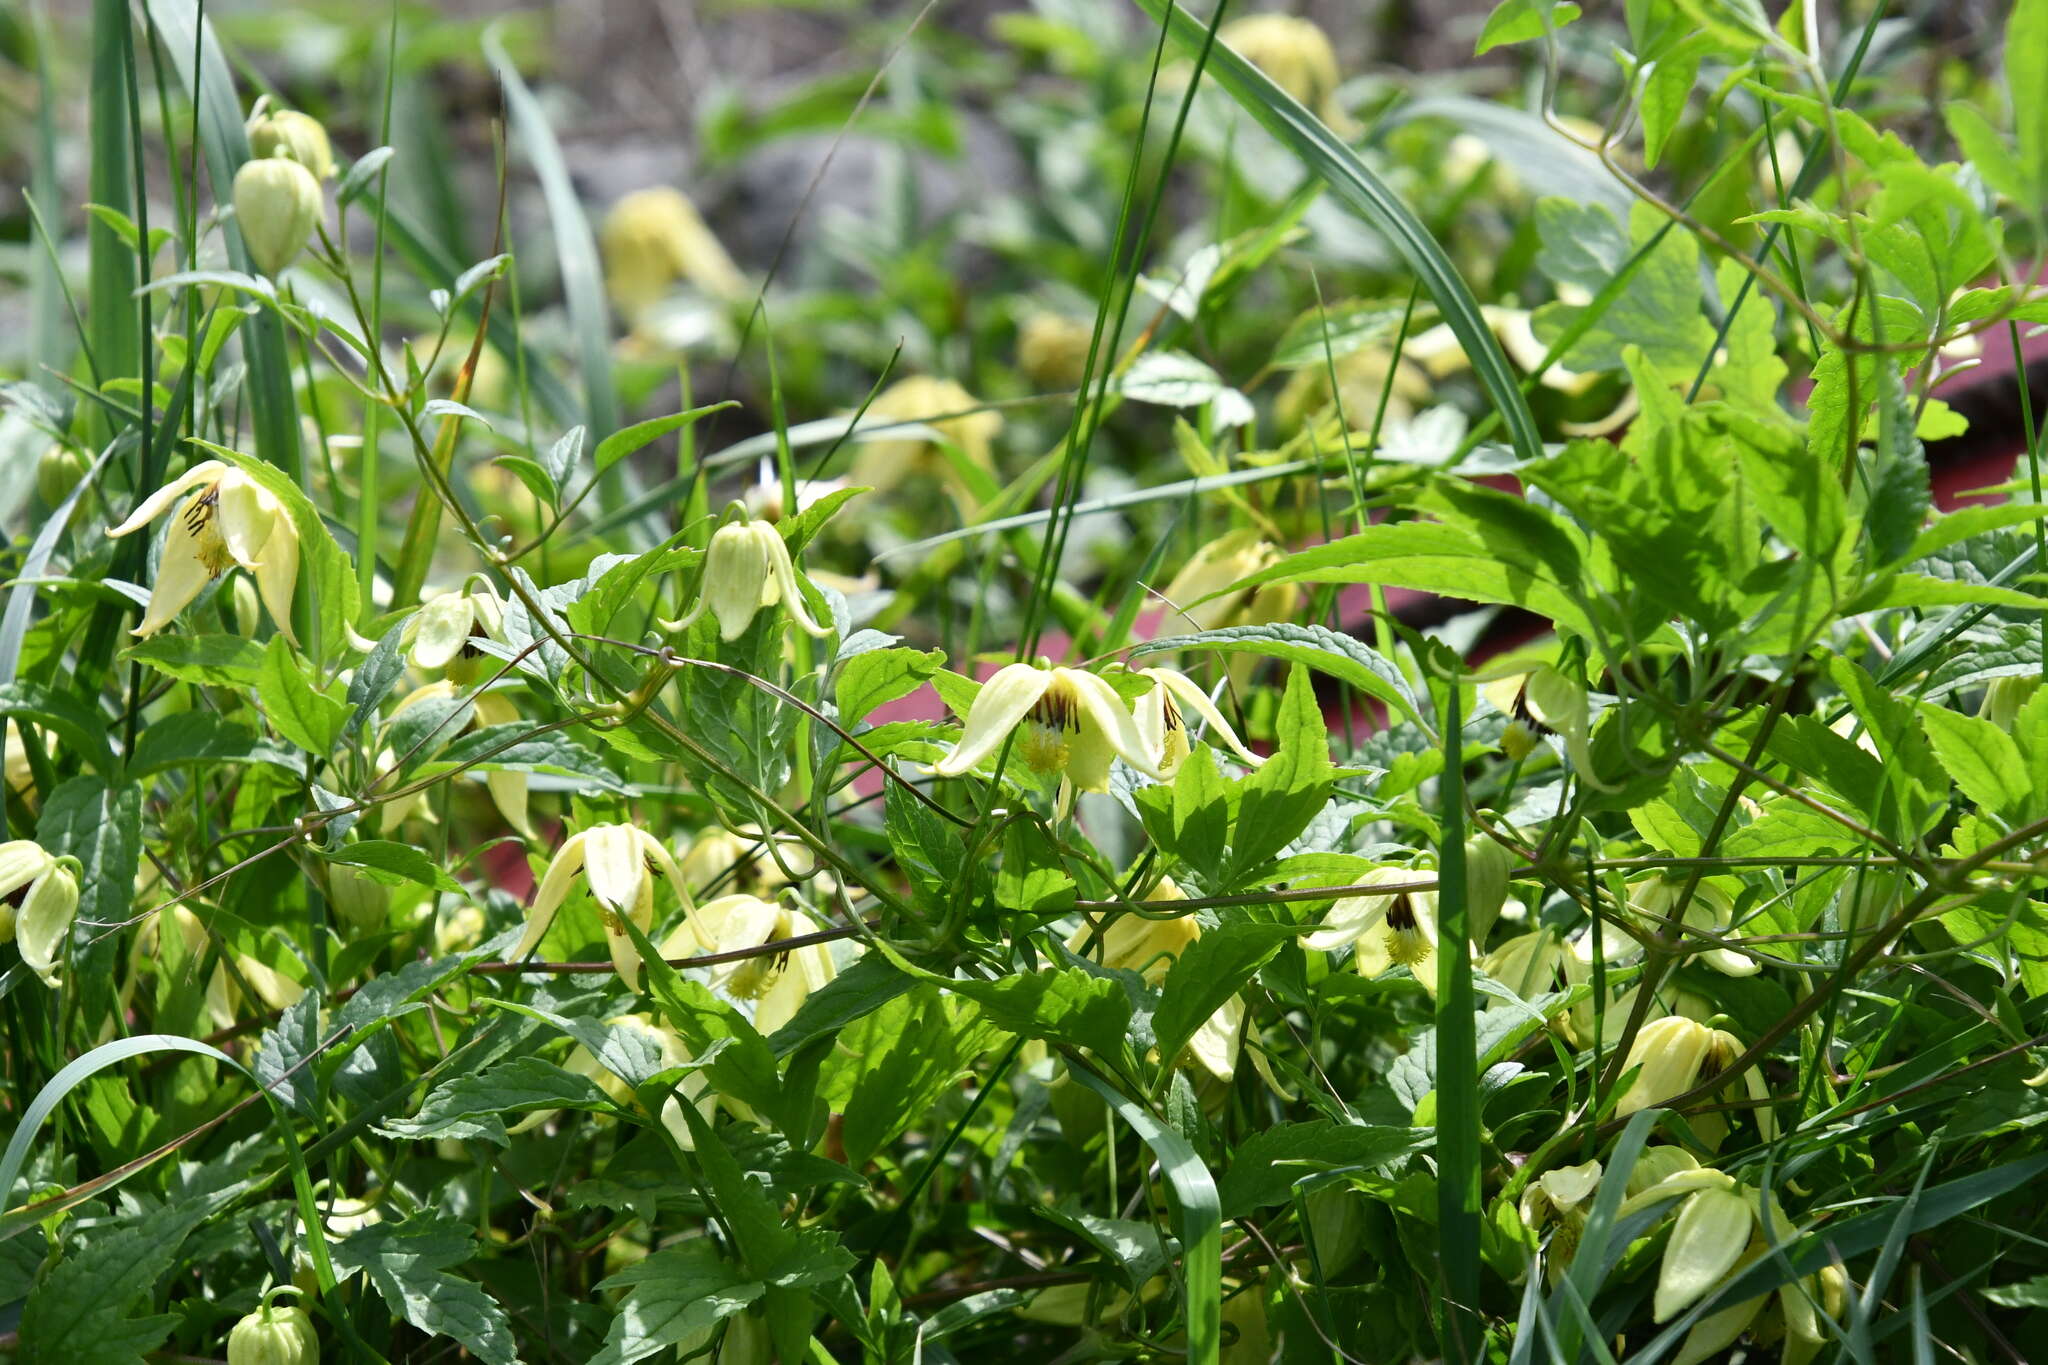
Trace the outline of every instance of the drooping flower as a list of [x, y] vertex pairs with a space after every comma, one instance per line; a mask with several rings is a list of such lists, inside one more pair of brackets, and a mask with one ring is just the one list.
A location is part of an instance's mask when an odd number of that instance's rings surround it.
[[1674, 1015], [1648, 1021], [1638, 1031], [1624, 1062], [1624, 1071], [1640, 1068], [1634, 1082], [1616, 1104], [1615, 1117], [1625, 1117], [1642, 1109], [1661, 1105], [1694, 1087], [1713, 1049], [1716, 1031], [1690, 1019]]
[[1062, 389], [1077, 387], [1083, 378], [1094, 333], [1092, 323], [1054, 312], [1041, 310], [1032, 313], [1019, 325], [1016, 344], [1016, 362], [1019, 370], [1035, 384], [1046, 388]]
[[149, 637], [169, 624], [215, 578], [236, 565], [252, 574], [264, 605], [281, 632], [292, 640], [290, 619], [297, 578], [300, 549], [298, 529], [280, 500], [253, 477], [222, 461], [207, 459], [147, 497], [127, 519], [107, 533], [116, 537], [130, 534], [164, 513], [182, 495], [193, 490], [180, 506], [164, 543], [157, 577], [143, 620], [132, 632], [137, 637]]
[[669, 880], [688, 918], [695, 908], [676, 863], [657, 839], [634, 825], [594, 825], [570, 836], [548, 865], [527, 915], [522, 937], [510, 956], [517, 961], [532, 952], [551, 926], [578, 872], [584, 872], [590, 890], [602, 912], [608, 944], [616, 971], [631, 986], [637, 987], [642, 955], [623, 925], [628, 919], [645, 934], [651, 929], [653, 918], [653, 883], [649, 864]]
[[[1106, 967], [1137, 972], [1154, 988], [1160, 986], [1180, 955], [1201, 936], [1202, 926], [1193, 914], [1156, 919], [1126, 913], [1114, 919], [1100, 932], [1099, 959]], [[1241, 1044], [1244, 1010], [1242, 996], [1232, 995], [1199, 1026], [1187, 1045], [1190, 1054], [1207, 1072], [1224, 1082], [1233, 1078]], [[1068, 950], [1082, 954], [1097, 933], [1093, 920], [1083, 924], [1067, 941]], [[1162, 878], [1149, 900], [1186, 900], [1185, 892], [1169, 878]]]
[[1212, 736], [1219, 736], [1247, 765], [1258, 766], [1264, 758], [1250, 751], [1210, 699], [1206, 691], [1178, 670], [1160, 667], [1137, 670], [1155, 684], [1137, 703], [1134, 718], [1138, 732], [1162, 780], [1170, 780], [1192, 750], [1182, 709], [1184, 705], [1206, 723]]
[[729, 643], [743, 634], [759, 610], [784, 604], [793, 622], [815, 638], [830, 634], [831, 628], [815, 622], [807, 610], [786, 543], [772, 523], [748, 518], [742, 510], [714, 533], [706, 554], [697, 604], [679, 621], [661, 623], [672, 633], [687, 630], [709, 610], [718, 622], [721, 639]]
[[[805, 999], [838, 975], [828, 944], [803, 945], [775, 955], [762, 955], [714, 965], [710, 970], [712, 987], [736, 998], [756, 1002], [754, 1027], [763, 1034], [773, 1033], [793, 1018]], [[731, 953], [820, 932], [817, 923], [800, 911], [749, 894], [726, 895], [698, 906], [693, 915], [661, 944], [665, 958]]]
[[[926, 376], [911, 376], [894, 383], [877, 395], [861, 416], [860, 431], [893, 424], [923, 423], [953, 445], [968, 462], [982, 470], [993, 470], [993, 443], [1005, 426], [997, 411], [974, 411], [985, 405], [957, 382]], [[965, 488], [932, 441], [920, 436], [880, 435], [860, 438], [850, 477], [857, 484], [880, 489], [894, 488], [914, 473], [934, 474], [944, 479], [959, 492]]]
[[503, 639], [503, 604], [488, 584], [474, 579], [459, 590], [433, 595], [407, 622], [399, 640], [413, 666], [429, 672], [446, 668], [469, 648], [471, 639], [479, 632], [491, 639]]
[[621, 316], [634, 323], [663, 299], [678, 282], [686, 281], [712, 296], [729, 300], [744, 298], [748, 288], [738, 268], [689, 200], [673, 187], [653, 187], [623, 195], [606, 216], [601, 231], [601, 246], [608, 294]]
[[1653, 1310], [1653, 1320], [1662, 1325], [1703, 1297], [1728, 1274], [1749, 1242], [1755, 1219], [1752, 1202], [1732, 1178], [1718, 1172], [1701, 1172], [1718, 1177], [1687, 1196], [1680, 1207], [1662, 1259]]
[[1281, 14], [1259, 14], [1230, 21], [1222, 26], [1217, 36], [1338, 133], [1346, 136], [1355, 126], [1335, 97], [1340, 81], [1340, 69], [1333, 44], [1322, 28], [1307, 19]]
[[1106, 791], [1112, 763], [1118, 756], [1148, 777], [1159, 777], [1152, 753], [1119, 695], [1104, 679], [1082, 670], [1051, 666], [1043, 661], [1038, 665], [1015, 663], [998, 670], [974, 697], [958, 745], [931, 770], [941, 776], [960, 776], [996, 753], [1013, 731], [1018, 731], [1017, 750], [1030, 768], [1041, 775], [1057, 775], [1080, 791]]
[[306, 167], [316, 179], [324, 181], [333, 177], [335, 170], [330, 140], [324, 126], [311, 116], [296, 110], [275, 110], [254, 115], [245, 126], [252, 157], [261, 159], [282, 155]]
[[691, 840], [678, 863], [694, 897], [716, 890], [762, 896], [814, 872], [814, 853], [797, 836], [780, 833], [764, 837], [755, 827], [747, 826], [737, 833], [717, 826], [700, 832]]
[[18, 911], [0, 906], [0, 941], [15, 939], [23, 962], [52, 990], [62, 985], [61, 968], [80, 894], [73, 863], [54, 857], [33, 840], [22, 839], [0, 843], [0, 898], [10, 897], [27, 888]]
[[1551, 1169], [1524, 1187], [1517, 1209], [1523, 1225], [1531, 1234], [1539, 1234], [1547, 1227], [1555, 1225], [1545, 1263], [1546, 1278], [1553, 1286], [1563, 1277], [1576, 1251], [1593, 1199], [1603, 1179], [1603, 1165], [1597, 1160], [1574, 1166]]
[[1301, 594], [1298, 584], [1268, 584], [1234, 593], [1230, 592], [1246, 579], [1280, 561], [1283, 552], [1254, 529], [1246, 528], [1226, 533], [1200, 547], [1171, 579], [1161, 594], [1174, 608], [1163, 628], [1169, 634], [1192, 633], [1241, 625], [1265, 624], [1291, 616]]
[[1591, 724], [1589, 699], [1586, 688], [1547, 664], [1518, 680], [1505, 680], [1498, 689], [1489, 689], [1490, 697], [1499, 696], [1512, 684], [1512, 700], [1504, 707], [1510, 718], [1501, 738], [1501, 750], [1515, 762], [1532, 752], [1544, 736], [1555, 734], [1561, 739], [1579, 780], [1604, 792], [1614, 789], [1595, 775], [1590, 752]]
[[[535, 838], [528, 809], [529, 785], [526, 773], [514, 770], [493, 770], [485, 772], [485, 783], [497, 808], [512, 828], [524, 838]], [[470, 715], [464, 725], [478, 728], [517, 723], [521, 716], [507, 693], [492, 689], [469, 695]], [[379, 821], [382, 831], [392, 832], [414, 815], [433, 821], [424, 787], [381, 803]], [[412, 690], [393, 707], [386, 728], [407, 710], [431, 702], [452, 702], [461, 691], [453, 681], [444, 678]], [[376, 766], [380, 772], [394, 773], [401, 758], [388, 744], [380, 750]]]
[[[1354, 965], [1360, 974], [1374, 980], [1396, 965], [1408, 967], [1417, 981], [1433, 996], [1437, 988], [1436, 954], [1438, 947], [1437, 892], [1420, 890], [1340, 899], [1331, 906], [1320, 927], [1301, 941], [1306, 949], [1328, 952], [1349, 945], [1354, 946]], [[1405, 866], [1384, 866], [1370, 870], [1358, 879], [1360, 885], [1387, 885], [1421, 880], [1429, 874]]]
[[234, 176], [232, 195], [236, 220], [251, 260], [263, 275], [274, 277], [297, 256], [311, 238], [325, 210], [321, 184], [314, 172], [289, 156], [280, 154], [246, 160]]
[[[1727, 934], [1732, 926], [1735, 908], [1732, 896], [1713, 880], [1699, 880], [1686, 904], [1681, 921], [1686, 928], [1717, 937]], [[1686, 878], [1655, 875], [1628, 887], [1631, 906], [1655, 925], [1669, 918], [1685, 888]], [[1730, 977], [1745, 977], [1757, 974], [1762, 969], [1756, 959], [1732, 948], [1703, 948], [1692, 954], [1707, 966]]]

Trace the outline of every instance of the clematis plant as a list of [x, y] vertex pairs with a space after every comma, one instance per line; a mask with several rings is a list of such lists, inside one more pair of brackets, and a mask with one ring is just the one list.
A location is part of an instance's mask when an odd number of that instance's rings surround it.
[[300, 548], [297, 527], [279, 499], [253, 477], [221, 460], [200, 462], [144, 500], [125, 521], [107, 531], [112, 538], [131, 534], [161, 515], [186, 493], [167, 535], [144, 619], [132, 632], [137, 637], [149, 637], [167, 626], [214, 579], [237, 565], [252, 575], [263, 603], [279, 630], [292, 639], [290, 619], [297, 578]]
[[616, 971], [629, 986], [637, 987], [642, 958], [634, 940], [624, 927], [628, 918], [644, 934], [651, 929], [653, 917], [653, 885], [649, 864], [669, 880], [688, 917], [694, 914], [693, 903], [679, 869], [660, 841], [632, 824], [594, 825], [569, 837], [548, 865], [528, 912], [522, 936], [510, 957], [525, 958], [540, 943], [566, 899], [577, 872], [584, 872], [590, 891], [602, 910], [608, 945]]
[[[1437, 892], [1413, 891], [1340, 899], [1331, 906], [1319, 928], [1303, 939], [1303, 947], [1323, 952], [1353, 945], [1355, 969], [1366, 978], [1377, 978], [1394, 966], [1406, 966], [1429, 994], [1436, 994], [1435, 955], [1438, 947]], [[1427, 874], [1405, 866], [1385, 866], [1370, 870], [1358, 879], [1360, 885], [1386, 885], [1414, 881]]]
[[1192, 750], [1182, 707], [1195, 713], [1237, 756], [1252, 767], [1261, 764], [1264, 758], [1249, 750], [1201, 686], [1176, 669], [1160, 667], [1139, 670], [1140, 675], [1152, 681], [1153, 687], [1138, 701], [1133, 719], [1161, 780], [1171, 780]]

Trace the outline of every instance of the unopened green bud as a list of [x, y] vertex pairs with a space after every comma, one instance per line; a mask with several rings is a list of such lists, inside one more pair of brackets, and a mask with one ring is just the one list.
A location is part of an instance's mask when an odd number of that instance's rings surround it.
[[346, 864], [333, 864], [328, 869], [328, 895], [334, 910], [351, 931], [359, 933], [375, 932], [385, 926], [391, 902], [390, 889], [368, 874]]
[[233, 202], [245, 244], [256, 268], [266, 276], [275, 276], [297, 256], [311, 238], [320, 221], [324, 206], [320, 183], [306, 166], [283, 155], [250, 160], [237, 171], [233, 188]]
[[78, 450], [62, 444], [52, 444], [41, 456], [37, 470], [37, 488], [40, 498], [47, 507], [54, 508], [61, 504], [83, 478], [88, 467], [85, 456]]
[[1988, 684], [1977, 715], [2008, 731], [2012, 729], [2020, 710], [2040, 687], [2040, 679], [2034, 675], [2010, 675], [1994, 679]]
[[319, 1354], [317, 1338], [309, 1315], [300, 1307], [267, 1305], [241, 1319], [229, 1333], [226, 1354], [229, 1365], [317, 1365]]
[[299, 111], [282, 110], [258, 116], [249, 122], [247, 130], [252, 156], [261, 159], [283, 155], [307, 168], [316, 178], [323, 181], [333, 176], [335, 168], [328, 135], [319, 121]]

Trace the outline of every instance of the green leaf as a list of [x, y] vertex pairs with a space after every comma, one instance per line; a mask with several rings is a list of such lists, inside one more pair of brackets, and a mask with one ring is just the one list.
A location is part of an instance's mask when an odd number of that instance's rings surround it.
[[917, 979], [898, 970], [883, 954], [871, 953], [862, 957], [802, 1003], [796, 1015], [768, 1040], [777, 1057], [788, 1057], [806, 1044], [836, 1032], [916, 987]]
[[469, 1226], [431, 1213], [419, 1213], [400, 1223], [374, 1223], [331, 1247], [337, 1275], [366, 1274], [389, 1309], [431, 1337], [451, 1337], [488, 1365], [517, 1365], [518, 1353], [505, 1312], [474, 1282], [446, 1273], [448, 1268], [469, 1260], [478, 1248]]
[[511, 472], [538, 501], [551, 509], [558, 507], [561, 501], [559, 491], [546, 470], [538, 462], [521, 456], [500, 455], [493, 458], [492, 463]]
[[629, 1289], [611, 1324], [604, 1346], [591, 1360], [591, 1365], [626, 1365], [693, 1337], [758, 1300], [767, 1288], [724, 1259], [710, 1239], [700, 1239], [655, 1251], [638, 1263], [600, 1282], [599, 1290]]
[[661, 417], [649, 419], [614, 432], [598, 443], [593, 454], [594, 472], [600, 475], [613, 464], [665, 435], [692, 424], [713, 413], [738, 406], [735, 400], [728, 400]]
[[433, 1138], [459, 1128], [459, 1136], [482, 1138], [503, 1147], [510, 1144], [498, 1115], [544, 1109], [573, 1109], [615, 1114], [616, 1107], [592, 1080], [536, 1056], [517, 1057], [478, 1073], [458, 1075], [434, 1089], [411, 1118], [391, 1120], [381, 1128], [393, 1136], [411, 1139]]
[[2048, 0], [2016, 0], [2007, 23], [2004, 53], [2008, 89], [2015, 120], [2020, 170], [2029, 177], [2028, 196], [2020, 200], [2023, 209], [2039, 215], [2044, 194], [2048, 194]]
[[1138, 0], [1149, 16], [1168, 27], [1174, 41], [1190, 55], [1207, 51], [1206, 72], [1274, 137], [1300, 160], [1305, 169], [1328, 185], [1336, 198], [1384, 236], [1433, 298], [1504, 424], [1514, 453], [1524, 461], [1540, 458], [1543, 442], [1521, 386], [1471, 291], [1427, 225], [1345, 143], [1255, 65], [1223, 43], [1210, 43], [1210, 27], [1173, 0]]
[[1939, 761], [1965, 796], [1987, 811], [2010, 817], [2019, 817], [2036, 797], [2026, 764], [2013, 738], [1995, 724], [1929, 703], [1922, 703], [1918, 713]]
[[1374, 583], [1443, 594], [1450, 597], [1519, 606], [1550, 618], [1562, 628], [1587, 636], [1594, 634], [1589, 618], [1576, 601], [1579, 584], [1565, 584], [1502, 564], [1483, 543], [1466, 530], [1433, 522], [1413, 521], [1372, 526], [1361, 532], [1291, 555], [1241, 582], [1241, 590], [1273, 582]]
[[1221, 1212], [1216, 1186], [1206, 1166], [1186, 1140], [1085, 1067], [1074, 1067], [1069, 1074], [1106, 1100], [1152, 1150], [1168, 1189], [1175, 1233], [1179, 1238], [1186, 1289], [1187, 1358], [1191, 1365], [1219, 1365], [1221, 1329]]
[[1014, 974], [991, 981], [963, 978], [946, 980], [944, 988], [978, 1004], [989, 1023], [1011, 1034], [1092, 1050], [1108, 1059], [1122, 1055], [1131, 1022], [1131, 1001], [1120, 982], [1073, 966]]
[[145, 1216], [94, 1231], [84, 1248], [57, 1261], [31, 1292], [20, 1318], [19, 1339], [22, 1365], [142, 1365], [146, 1353], [159, 1347], [179, 1320], [176, 1314], [131, 1318], [128, 1311], [152, 1300], [158, 1279], [171, 1268], [186, 1237], [211, 1209], [196, 1199], [160, 1208]]
[[1244, 780], [1238, 814], [1232, 829], [1231, 856], [1223, 871], [1224, 880], [1234, 886], [1252, 874], [1294, 840], [1325, 807], [1336, 775], [1328, 753], [1329, 733], [1313, 694], [1307, 670], [1297, 666], [1290, 674], [1276, 724], [1281, 747]]
[[315, 691], [305, 677], [307, 665], [300, 661], [282, 634], [273, 636], [266, 649], [264, 665], [258, 680], [258, 696], [272, 726], [286, 740], [316, 759], [329, 756], [349, 719], [349, 708], [336, 698]]
[[1251, 1134], [1237, 1149], [1218, 1189], [1225, 1218], [1241, 1218], [1264, 1206], [1288, 1202], [1294, 1185], [1306, 1176], [1327, 1170], [1370, 1170], [1426, 1148], [1433, 1139], [1429, 1129], [1365, 1126], [1339, 1123], [1329, 1118], [1280, 1124]]
[[833, 687], [841, 724], [850, 730], [879, 707], [914, 692], [944, 665], [946, 655], [940, 650], [925, 651], [908, 648], [870, 649], [844, 660]]
[[1170, 1064], [1213, 1013], [1239, 991], [1297, 933], [1293, 925], [1240, 921], [1205, 930], [1180, 953], [1160, 985], [1162, 1002], [1154, 1014], [1152, 1026], [1160, 1057]]
[[34, 723], [58, 734], [97, 772], [112, 775], [118, 767], [108, 741], [111, 726], [70, 696], [33, 683], [13, 682], [0, 687], [0, 717]]
[[973, 1007], [948, 998], [929, 982], [907, 995], [899, 996], [842, 1031], [831, 1065], [835, 1073], [829, 1093], [843, 1096], [841, 1133], [848, 1164], [858, 1170], [913, 1124], [928, 1120], [940, 1098], [958, 1085], [995, 1031], [982, 1022]]
[[1581, 8], [1568, 0], [1503, 0], [1488, 17], [1475, 48], [1475, 55], [1484, 55], [1494, 47], [1531, 41], [1542, 38], [1578, 18]]
[[138, 778], [188, 763], [266, 763], [304, 775], [304, 758], [257, 736], [254, 732], [211, 711], [178, 712], [154, 722], [142, 732], [127, 767], [130, 778]]
[[[1304, 311], [1289, 326], [1276, 345], [1268, 366], [1275, 369], [1314, 368], [1392, 339], [1398, 333], [1407, 307], [1405, 300], [1350, 299]], [[1435, 323], [1435, 308], [1418, 305], [1409, 326], [1411, 337]]]
[[1679, 124], [1703, 58], [1712, 45], [1710, 40], [1703, 35], [1658, 55], [1644, 81], [1640, 107], [1644, 134], [1644, 160], [1646, 167], [1655, 168], [1666, 143]]
[[365, 840], [345, 845], [324, 855], [326, 861], [363, 868], [376, 880], [388, 885], [410, 882], [447, 893], [460, 894], [464, 889], [436, 860], [414, 846], [393, 841]]
[[1425, 728], [1415, 694], [1397, 665], [1354, 637], [1318, 625], [1271, 624], [1222, 628], [1196, 634], [1156, 639], [1132, 650], [1134, 657], [1164, 651], [1224, 651], [1285, 659], [1321, 671], [1388, 705], [1405, 719]]
[[[1639, 347], [1660, 372], [1689, 379], [1716, 344], [1715, 330], [1703, 314], [1698, 241], [1682, 230], [1654, 237], [1662, 220], [1644, 204], [1632, 207], [1627, 233], [1604, 205], [1545, 199], [1537, 207], [1538, 230], [1545, 246], [1538, 265], [1555, 280], [1596, 292], [1623, 268], [1634, 249], [1656, 240], [1622, 292], [1560, 360], [1566, 368], [1579, 371], [1619, 369], [1627, 346]], [[1555, 342], [1584, 310], [1560, 301], [1538, 308], [1531, 325], [1545, 345]]]
[[1076, 892], [1074, 877], [1065, 869], [1057, 844], [1041, 824], [1021, 819], [1012, 821], [1004, 831], [1002, 860], [995, 878], [995, 897], [1003, 908], [1035, 916], [1053, 915], [1072, 906]]
[[263, 647], [243, 637], [217, 633], [194, 635], [161, 633], [128, 646], [126, 655], [178, 680], [199, 685], [242, 688], [255, 686], [264, 658]]
[[[138, 785], [111, 787], [98, 777], [83, 775], [64, 782], [51, 793], [41, 813], [37, 829], [37, 840], [51, 855], [76, 857], [81, 864], [80, 899], [74, 915], [73, 940], [87, 956], [95, 955], [83, 946], [99, 933], [100, 924], [117, 924], [128, 918], [135, 897], [134, 884], [142, 853], [142, 792]], [[105, 938], [97, 951], [111, 961], [119, 941]]]

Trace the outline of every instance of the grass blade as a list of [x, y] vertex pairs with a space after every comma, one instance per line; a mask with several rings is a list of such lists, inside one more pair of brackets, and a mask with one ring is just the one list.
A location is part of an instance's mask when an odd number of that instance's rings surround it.
[[1439, 793], [1441, 832], [1438, 854], [1440, 942], [1448, 947], [1438, 953], [1436, 1002], [1438, 1218], [1443, 1271], [1442, 1342], [1446, 1360], [1475, 1361], [1481, 1357], [1484, 1331], [1480, 1311], [1480, 1228], [1482, 1188], [1477, 1039], [1470, 954], [1463, 947], [1469, 942], [1461, 740], [1461, 682], [1454, 666], [1446, 682], [1443, 709], [1444, 768]]
[[[1481, 313], [1477, 301], [1440, 245], [1406, 204], [1325, 125], [1252, 64], [1220, 42], [1209, 56], [1209, 69], [1219, 84], [1352, 210], [1383, 233], [1429, 291], [1503, 419], [1511, 443], [1522, 460], [1537, 460], [1544, 454], [1536, 423], [1506, 358]], [[1174, 40], [1191, 53], [1203, 48], [1208, 27], [1172, 0], [1136, 0], [1147, 13], [1170, 26]]]
[[1096, 1092], [1135, 1130], [1157, 1159], [1172, 1196], [1175, 1231], [1181, 1243], [1187, 1298], [1187, 1358], [1191, 1365], [1217, 1365], [1220, 1355], [1221, 1319], [1221, 1203], [1208, 1169], [1193, 1148], [1178, 1134], [1084, 1066], [1072, 1064], [1069, 1074]]
[[[121, 0], [96, 0], [93, 14], [90, 119], [91, 158], [88, 187], [90, 201], [132, 217], [134, 205], [124, 40], [130, 20], [128, 5]], [[141, 340], [136, 310], [126, 304], [137, 283], [138, 268], [135, 253], [112, 228], [95, 216], [88, 223], [88, 281], [87, 342], [95, 387], [136, 374], [140, 364]], [[105, 416], [95, 418], [96, 430], [105, 433]]]

